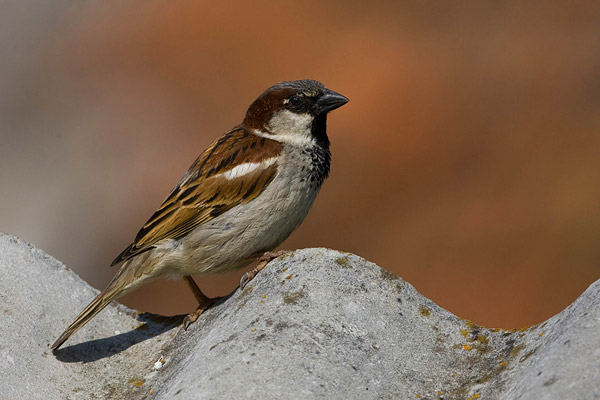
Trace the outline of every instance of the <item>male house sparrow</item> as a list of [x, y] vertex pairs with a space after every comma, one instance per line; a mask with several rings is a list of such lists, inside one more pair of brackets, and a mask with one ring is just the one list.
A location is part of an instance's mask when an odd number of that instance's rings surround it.
[[124, 263], [108, 285], [77, 317], [51, 347], [55, 351], [72, 335], [112, 301], [159, 277], [175, 279], [184, 278], [199, 303], [198, 310], [186, 317], [185, 326], [194, 321], [213, 301], [202, 293], [191, 276], [219, 273], [241, 268], [254, 261], [259, 261], [258, 265], [241, 279], [242, 287], [277, 254], [269, 252], [282, 243], [305, 218], [324, 179], [328, 176], [330, 163], [329, 141], [326, 131], [327, 113], [347, 103], [348, 99], [313, 80], [301, 80], [279, 83], [269, 88], [251, 104], [242, 123], [217, 140], [199, 156], [160, 207], [137, 234], [134, 241], [111, 264]]

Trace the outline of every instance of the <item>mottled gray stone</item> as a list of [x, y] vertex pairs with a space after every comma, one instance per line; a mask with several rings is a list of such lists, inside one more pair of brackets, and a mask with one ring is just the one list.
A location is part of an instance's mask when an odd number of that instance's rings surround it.
[[600, 398], [600, 282], [595, 283], [569, 307], [545, 323], [520, 331], [490, 330], [457, 317], [428, 300], [400, 278], [355, 255], [324, 249], [300, 250], [271, 262], [243, 291], [237, 290], [203, 314], [186, 332], [180, 328], [181, 316], [169, 318], [137, 313], [117, 304], [110, 305], [53, 355], [47, 347], [79, 311], [98, 293], [60, 263], [34, 247], [4, 234], [0, 238], [0, 316], [0, 399], [86, 399], [93, 398], [220, 399], [224, 398], [291, 399], [322, 398], [367, 399], [568, 399]]
[[120, 398], [133, 388], [130, 379], [143, 377], [158, 358], [160, 349], [169, 339], [168, 330], [176, 324], [171, 318], [155, 322], [147, 315], [138, 316], [136, 312], [114, 303], [89, 323], [68, 342], [63, 350], [53, 355], [49, 348], [51, 342], [98, 292], [58, 261], [32, 246], [12, 236], [0, 234], [0, 399], [95, 399]]

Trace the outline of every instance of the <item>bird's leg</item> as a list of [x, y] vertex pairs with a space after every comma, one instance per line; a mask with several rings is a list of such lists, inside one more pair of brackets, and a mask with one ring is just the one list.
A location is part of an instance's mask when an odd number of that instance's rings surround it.
[[183, 323], [184, 329], [188, 329], [189, 325], [196, 321], [199, 316], [210, 306], [219, 298], [210, 298], [203, 293], [191, 276], [184, 276], [184, 280], [187, 284], [191, 290], [199, 305], [193, 313], [189, 314], [184, 318]]
[[196, 283], [191, 276], [184, 276], [183, 278], [186, 283], [189, 287], [193, 294], [196, 300], [198, 301], [199, 305], [211, 300], [211, 298], [210, 298], [204, 294]]
[[256, 253], [250, 256], [250, 258], [255, 258], [258, 263], [253, 269], [244, 274], [240, 281], [240, 289], [244, 289], [244, 288], [256, 275], [259, 272], [271, 261], [276, 258], [282, 255], [286, 254], [290, 252], [289, 250], [279, 250], [277, 251], [269, 251]]

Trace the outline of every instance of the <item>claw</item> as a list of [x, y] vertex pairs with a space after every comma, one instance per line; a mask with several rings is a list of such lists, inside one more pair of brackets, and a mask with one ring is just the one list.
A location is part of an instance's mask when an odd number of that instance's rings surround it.
[[197, 320], [197, 319], [199, 315], [195, 315], [195, 313], [191, 313], [193, 314], [188, 314], [183, 320], [183, 326], [184, 330], [187, 330], [190, 325]]
[[259, 262], [257, 266], [243, 275], [240, 281], [239, 287], [243, 290], [244, 288], [257, 274], [259, 272], [271, 261], [276, 258], [282, 255], [289, 253], [289, 251], [283, 250], [277, 251], [269, 251], [261, 253], [257, 253], [255, 257]]
[[248, 283], [255, 277], [258, 271], [255, 271], [253, 268], [253, 270], [246, 272], [242, 277], [240, 281], [239, 287], [243, 290]]
[[196, 310], [184, 317], [183, 322], [183, 326], [184, 330], [187, 330], [189, 326], [197, 320], [204, 311], [205, 311], [222, 297], [216, 297], [208, 299], [198, 306]]

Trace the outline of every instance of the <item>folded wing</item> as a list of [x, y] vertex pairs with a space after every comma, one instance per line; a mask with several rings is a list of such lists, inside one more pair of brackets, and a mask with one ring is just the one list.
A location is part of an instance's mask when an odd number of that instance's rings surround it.
[[277, 161], [281, 151], [281, 145], [273, 140], [258, 137], [242, 128], [236, 128], [215, 142], [200, 155], [168, 197], [138, 233], [133, 243], [129, 246], [113, 261], [112, 265], [125, 261], [154, 247], [164, 241], [181, 237], [237, 205], [249, 202], [256, 198], [273, 179], [277, 171]]

